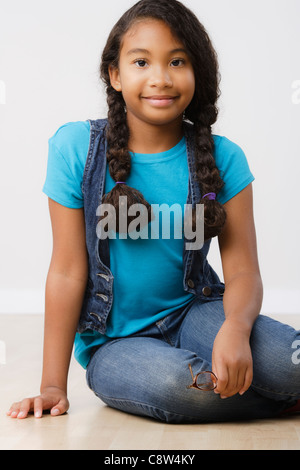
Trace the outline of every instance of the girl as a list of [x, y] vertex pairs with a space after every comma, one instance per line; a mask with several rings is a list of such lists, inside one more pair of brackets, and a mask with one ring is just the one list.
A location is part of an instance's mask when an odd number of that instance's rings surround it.
[[[219, 95], [219, 77], [217, 57], [206, 31], [191, 11], [175, 0], [142, 0], [125, 13], [112, 30], [102, 56], [101, 77], [107, 87], [108, 119], [71, 123], [61, 127], [49, 141], [49, 160], [44, 192], [48, 195], [53, 234], [53, 253], [47, 279], [43, 370], [40, 395], [13, 404], [8, 413], [11, 417], [26, 418], [31, 411], [40, 418], [44, 410], [50, 410], [52, 415], [60, 415], [68, 410], [67, 375], [74, 338], [76, 359], [86, 368], [88, 385], [104, 403], [120, 410], [173, 423], [218, 421], [274, 417], [297, 404], [300, 397], [300, 366], [292, 361], [292, 345], [299, 335], [294, 329], [259, 314], [262, 301], [262, 286], [257, 255], [252, 205], [252, 175], [243, 151], [227, 138], [211, 134], [211, 129], [217, 118], [217, 102]], [[193, 227], [201, 222], [197, 210], [201, 203], [204, 207], [204, 245], [198, 250], [190, 246], [186, 236], [163, 238], [160, 229], [155, 236], [129, 237], [132, 216], [123, 231], [115, 224], [115, 237], [100, 236], [97, 227], [104, 214], [101, 209], [104, 204], [114, 209], [117, 221], [124, 209], [120, 201], [126, 201], [128, 212], [137, 202], [146, 209], [148, 226], [140, 227], [140, 236], [174, 204], [192, 207]], [[211, 238], [216, 236], [219, 242], [225, 286], [206, 260]], [[171, 228], [182, 222], [182, 213], [174, 216]], [[161, 213], [152, 208], [163, 205]]]

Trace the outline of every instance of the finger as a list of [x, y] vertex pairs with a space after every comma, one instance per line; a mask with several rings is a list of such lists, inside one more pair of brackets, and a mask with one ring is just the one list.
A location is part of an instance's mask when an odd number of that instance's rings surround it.
[[225, 386], [225, 383], [223, 389], [220, 394], [221, 398], [227, 398], [234, 395], [236, 393], [237, 393], [238, 372], [239, 371], [232, 367], [227, 369], [227, 382]]
[[214, 388], [214, 393], [219, 394], [220, 392], [219, 390], [221, 381], [220, 377], [221, 371], [219, 374], [218, 369], [218, 367], [216, 362], [213, 357], [212, 360], [212, 367], [211, 369], [213, 373], [214, 373], [217, 378], [217, 384], [215, 390]]
[[251, 385], [253, 378], [253, 372], [252, 367], [250, 367], [246, 370], [244, 383], [242, 386], [240, 391], [239, 392], [240, 395], [242, 395], [248, 390]]
[[51, 415], [54, 416], [58, 416], [63, 414], [67, 411], [69, 407], [69, 403], [67, 399], [62, 399], [56, 404], [58, 405], [53, 406], [51, 410]]
[[214, 373], [217, 378], [217, 384], [215, 390], [214, 388], [214, 393], [219, 394], [218, 387], [218, 379], [217, 368], [216, 368], [214, 360], [212, 360], [212, 367], [211, 369], [213, 373]]
[[243, 369], [239, 371], [238, 376], [237, 384], [236, 388], [235, 393], [240, 393], [241, 389], [242, 390], [245, 383], [246, 369]]
[[41, 418], [43, 411], [43, 399], [40, 397], [36, 397], [34, 400], [34, 416], [37, 418]]
[[245, 367], [239, 368], [241, 367], [237, 365], [234, 367], [230, 368], [229, 375], [229, 379], [227, 388], [224, 392], [225, 395], [229, 397], [241, 392], [242, 391], [245, 384], [245, 380], [247, 368]]
[[27, 417], [28, 416], [28, 412], [31, 411], [31, 406], [32, 400], [29, 398], [22, 400], [19, 412], [17, 416], [18, 419], [23, 419]]
[[230, 380], [230, 385], [226, 391], [227, 396], [231, 396], [235, 395], [240, 392], [245, 383], [245, 378], [246, 370], [244, 367], [243, 369], [239, 369], [235, 372], [232, 373], [231, 382]]
[[236, 371], [233, 371], [229, 369], [228, 374], [228, 381], [226, 386], [221, 395], [221, 398], [226, 398], [232, 396], [236, 393], [237, 393], [237, 375]]
[[12, 404], [8, 411], [6, 413], [7, 416], [10, 416], [14, 410], [16, 405], [18, 404], [15, 403], [13, 404]]
[[11, 417], [15, 418], [19, 412], [20, 408], [20, 402], [15, 402], [17, 403], [13, 403], [10, 408], [7, 412], [6, 414]]
[[215, 390], [215, 392], [220, 394], [221, 398], [223, 395], [225, 390], [226, 390], [228, 382], [228, 371], [226, 366], [220, 366], [220, 365], [215, 368], [215, 373], [217, 377], [218, 381], [217, 382], [217, 386]]

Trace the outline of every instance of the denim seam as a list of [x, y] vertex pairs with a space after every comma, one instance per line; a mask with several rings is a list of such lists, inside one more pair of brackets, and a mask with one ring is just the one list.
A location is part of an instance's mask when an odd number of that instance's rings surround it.
[[251, 386], [252, 387], [255, 389], [263, 391], [272, 393], [278, 395], [294, 397], [298, 397], [299, 395], [299, 393], [290, 392], [286, 391], [287, 392], [282, 391], [280, 392], [273, 389], [270, 389], [259, 384], [252, 383]]
[[164, 320], [162, 320], [158, 322], [157, 321], [156, 325], [164, 339], [170, 346], [174, 347], [174, 345], [171, 340], [168, 334], [168, 330], [164, 323]]
[[155, 410], [159, 410], [163, 413], [168, 413], [168, 414], [180, 417], [187, 419], [191, 419], [191, 420], [195, 419], [195, 416], [191, 416], [178, 413], [173, 411], [169, 411], [158, 407], [159, 406], [154, 406], [150, 404], [127, 399], [119, 398], [112, 398], [105, 395], [101, 395], [95, 392], [94, 392], [97, 397], [103, 401], [106, 399], [113, 402], [121, 402], [136, 405], [143, 407], [143, 406], [148, 407], [155, 411]]
[[91, 149], [95, 139], [95, 133], [94, 135], [93, 125], [91, 120], [89, 120], [90, 130], [89, 142], [89, 146], [86, 159], [81, 185], [82, 192], [85, 196], [85, 182], [87, 175], [88, 171], [89, 173], [89, 169], [91, 162], [92, 154]]

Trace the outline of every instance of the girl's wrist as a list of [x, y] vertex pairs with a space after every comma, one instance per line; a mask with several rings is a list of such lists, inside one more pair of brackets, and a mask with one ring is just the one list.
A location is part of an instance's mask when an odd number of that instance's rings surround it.
[[51, 389], [49, 388], [56, 389], [62, 391], [67, 394], [67, 383], [64, 381], [53, 380], [51, 381], [42, 381], [40, 387], [40, 393], [42, 393], [47, 389]]
[[228, 325], [231, 330], [235, 330], [237, 333], [250, 337], [253, 325], [251, 321], [248, 320], [250, 319], [245, 319], [238, 317], [228, 316], [225, 320], [226, 325]]

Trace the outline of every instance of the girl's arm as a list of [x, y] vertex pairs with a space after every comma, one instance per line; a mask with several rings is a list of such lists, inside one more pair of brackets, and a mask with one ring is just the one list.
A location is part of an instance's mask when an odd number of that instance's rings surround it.
[[258, 261], [255, 227], [253, 213], [253, 201], [252, 186], [251, 184], [225, 204], [227, 215], [227, 220], [223, 231], [219, 238], [219, 242], [225, 285], [225, 291], [223, 301], [225, 316], [225, 320], [214, 342], [213, 355], [213, 369], [218, 378], [218, 386], [216, 390], [223, 397], [231, 396], [237, 393], [243, 394], [249, 387], [252, 381], [252, 359], [249, 341], [252, 328], [261, 308], [263, 295], [263, 290]]
[[36, 417], [40, 417], [44, 409], [50, 409], [52, 415], [58, 415], [67, 411], [69, 404], [67, 398], [67, 379], [70, 360], [77, 326], [79, 318], [88, 275], [88, 265], [85, 238], [85, 227], [83, 209], [69, 209], [49, 199], [49, 206], [53, 236], [53, 252], [46, 283], [45, 300], [45, 318], [43, 368], [40, 395], [32, 398], [27, 398], [17, 403], [13, 404], [8, 414], [14, 417], [25, 418], [29, 411], [34, 411]]

